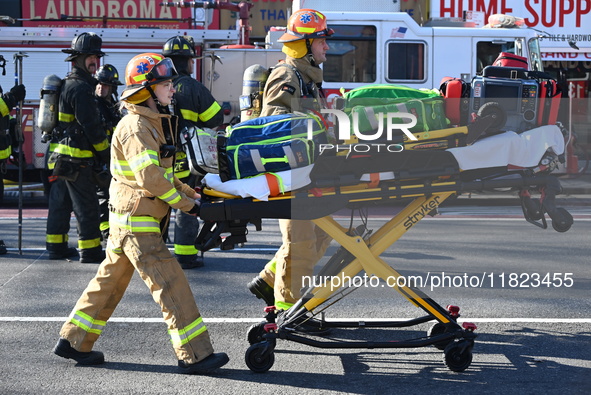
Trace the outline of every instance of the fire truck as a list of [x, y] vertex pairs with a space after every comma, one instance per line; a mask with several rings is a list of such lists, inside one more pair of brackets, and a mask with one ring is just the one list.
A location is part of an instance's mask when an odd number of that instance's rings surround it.
[[[22, 73], [21, 78], [28, 92], [22, 110], [22, 127], [24, 138], [24, 147], [23, 151], [27, 164], [25, 175], [26, 181], [40, 181], [37, 172], [45, 167], [47, 144], [41, 140], [42, 132], [37, 126], [37, 117], [39, 113], [40, 93], [44, 78], [51, 73], [63, 78], [71, 69], [71, 63], [63, 61], [67, 55], [60, 50], [69, 48], [74, 37], [86, 31], [93, 31], [103, 39], [103, 50], [107, 55], [102, 59], [102, 63], [112, 64], [118, 69], [122, 82], [126, 64], [135, 55], [145, 52], [161, 52], [163, 43], [169, 38], [178, 35], [188, 35], [193, 37], [200, 48], [205, 48], [237, 43], [239, 34], [237, 30], [208, 30], [186, 29], [182, 30], [162, 29], [118, 29], [114, 28], [98, 29], [68, 28], [37, 28], [0, 26], [0, 53], [7, 59], [12, 59], [15, 54], [22, 54]], [[5, 91], [15, 84], [13, 76], [0, 78], [0, 82]], [[9, 165], [9, 173], [14, 172], [14, 167]], [[13, 173], [6, 178], [14, 179]]]
[[[438, 88], [443, 77], [451, 76], [461, 78], [468, 82], [486, 66], [492, 64], [500, 52], [508, 52], [528, 58], [529, 70], [543, 70], [537, 32], [527, 28], [518, 28], [511, 24], [504, 28], [480, 28], [470, 27], [470, 23], [447, 21], [433, 21], [421, 26], [409, 15], [403, 12], [324, 12], [331, 28], [336, 32], [329, 40], [330, 49], [327, 54], [327, 61], [322, 65], [324, 72], [323, 88], [327, 91], [329, 101], [343, 91], [370, 84], [400, 84], [415, 88]], [[270, 29], [267, 36], [264, 49], [247, 51], [231, 46], [211, 49], [204, 52], [210, 59], [222, 59], [223, 65], [210, 60], [203, 65], [203, 79], [217, 100], [232, 103], [233, 109], [241, 94], [242, 74], [235, 69], [243, 69], [255, 63], [274, 65], [276, 60], [285, 57], [280, 53], [281, 43], [276, 42], [283, 32], [282, 28]]]
[[[442, 78], [448, 76], [458, 77], [469, 81], [487, 65], [491, 64], [500, 52], [510, 52], [528, 59], [530, 70], [542, 70], [542, 65], [537, 33], [531, 29], [511, 27], [501, 28], [475, 28], [465, 24], [433, 22], [420, 25], [405, 12], [374, 12], [326, 11], [325, 15], [334, 31], [324, 68], [324, 88], [328, 91], [329, 101], [343, 91], [370, 84], [392, 83], [418, 88], [438, 88]], [[28, 90], [22, 113], [22, 123], [25, 140], [23, 151], [26, 159], [25, 181], [39, 181], [38, 172], [45, 167], [47, 145], [42, 142], [36, 120], [39, 110], [39, 93], [45, 76], [53, 73], [63, 78], [71, 68], [60, 49], [69, 48], [73, 38], [82, 32], [93, 31], [103, 39], [103, 50], [107, 55], [101, 62], [112, 64], [123, 74], [127, 61], [137, 54], [144, 52], [160, 52], [164, 42], [174, 35], [188, 35], [194, 38], [202, 58], [196, 64], [195, 77], [209, 88], [224, 110], [227, 123], [240, 114], [239, 101], [242, 91], [244, 70], [254, 64], [273, 66], [284, 56], [277, 41], [284, 27], [271, 28], [264, 43], [256, 45], [244, 44], [239, 30], [171, 29], [66, 28], [0, 26], [0, 52], [7, 60], [19, 53], [26, 55], [22, 62], [22, 80]], [[0, 83], [6, 89], [14, 83], [13, 79], [0, 77]], [[10, 173], [8, 178], [15, 179]]]

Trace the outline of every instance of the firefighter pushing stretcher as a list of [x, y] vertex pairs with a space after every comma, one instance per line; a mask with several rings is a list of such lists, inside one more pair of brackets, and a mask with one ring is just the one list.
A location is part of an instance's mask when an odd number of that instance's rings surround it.
[[177, 119], [170, 115], [168, 108], [175, 92], [172, 80], [177, 74], [171, 59], [154, 53], [145, 53], [135, 57], [128, 63], [125, 74], [126, 88], [121, 97], [127, 114], [119, 123], [112, 138], [111, 161], [110, 169], [113, 177], [110, 189], [110, 233], [107, 245], [107, 256], [75, 306], [68, 320], [63, 326], [54, 352], [61, 357], [72, 359], [80, 364], [89, 365], [104, 363], [104, 353], [91, 350], [111, 315], [123, 296], [135, 270], [147, 284], [156, 302], [160, 305], [174, 351], [177, 357], [179, 374], [206, 374], [228, 363], [228, 356], [224, 353], [214, 353], [208, 331], [201, 317], [188, 282], [178, 262], [171, 254], [162, 238], [161, 229], [165, 229], [171, 209], [178, 209], [193, 215], [199, 214], [198, 195], [190, 186], [182, 182], [173, 174]]
[[[279, 41], [283, 43], [283, 52], [287, 55], [285, 61], [275, 67], [266, 82], [261, 116], [284, 114], [310, 109], [317, 111], [326, 106], [321, 87], [323, 71], [319, 66], [326, 60], [326, 52], [329, 48], [326, 40], [335, 32], [327, 26], [326, 17], [320, 12], [309, 9], [302, 9], [293, 14], [289, 19], [286, 33], [282, 35]], [[250, 291], [269, 305], [275, 305], [280, 309], [287, 310], [299, 299], [303, 276], [311, 275], [316, 264], [323, 255], [330, 242], [331, 238], [310, 221], [303, 221], [282, 219], [280, 223], [282, 238], [282, 245], [273, 258], [258, 275], [247, 285]], [[306, 325], [305, 329], [312, 332], [324, 332], [323, 328], [318, 328], [313, 325]], [[304, 324], [299, 329], [304, 329]]]

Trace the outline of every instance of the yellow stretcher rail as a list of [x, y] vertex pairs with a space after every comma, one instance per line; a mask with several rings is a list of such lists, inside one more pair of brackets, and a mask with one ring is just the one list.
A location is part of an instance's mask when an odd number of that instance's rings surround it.
[[[422, 218], [426, 216], [425, 209], [432, 210], [454, 193], [449, 192], [434, 195], [428, 198], [424, 197], [416, 198], [403, 210], [384, 225], [366, 241], [359, 235], [349, 236], [346, 230], [330, 217], [323, 217], [312, 221], [342, 246], [355, 256], [355, 259], [342, 270], [344, 276], [352, 277], [364, 270], [368, 276], [377, 276], [385, 281], [389, 278], [397, 278], [402, 276], [379, 257], [388, 248], [410, 229], [406, 224], [406, 220], [418, 216]], [[406, 286], [404, 287], [393, 287], [398, 291], [409, 301], [432, 315], [441, 323], [446, 323], [450, 321], [434, 306], [429, 301], [420, 290]], [[316, 287], [311, 293], [315, 296], [303, 305], [308, 311], [312, 311], [321, 304], [333, 294], [332, 284], [328, 284], [321, 287]]]

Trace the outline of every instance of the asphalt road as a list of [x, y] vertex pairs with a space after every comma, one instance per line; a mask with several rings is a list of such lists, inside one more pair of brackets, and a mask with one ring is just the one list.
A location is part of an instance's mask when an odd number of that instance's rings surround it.
[[[43, 250], [45, 221], [43, 210], [27, 210], [23, 223], [22, 255], [16, 250], [18, 230], [16, 217], [0, 216], [0, 232], [10, 251], [0, 258], [0, 394], [77, 394], [81, 393], [136, 394], [269, 394], [273, 393], [306, 394], [339, 393], [369, 394], [382, 393], [455, 393], [466, 391], [481, 393], [588, 393], [591, 386], [591, 275], [590, 255], [591, 207], [568, 207], [576, 219], [571, 231], [564, 233], [540, 229], [519, 218], [518, 207], [443, 207], [439, 216], [422, 220], [381, 256], [404, 276], [423, 279], [423, 290], [441, 305], [453, 304], [461, 307], [462, 319], [478, 325], [473, 364], [463, 373], [450, 372], [442, 362], [443, 353], [432, 347], [412, 349], [320, 349], [280, 340], [275, 351], [275, 364], [266, 374], [252, 373], [245, 364], [246, 330], [261, 319], [263, 303], [248, 292], [245, 285], [271, 257], [280, 240], [276, 220], [264, 221], [262, 233], [252, 230], [244, 247], [231, 251], [213, 251], [206, 254], [206, 267], [185, 271], [214, 342], [215, 349], [229, 353], [231, 363], [211, 377], [176, 375], [176, 363], [159, 310], [137, 275], [95, 347], [105, 353], [107, 364], [95, 367], [82, 367], [51, 354], [61, 326], [98, 265], [48, 260]], [[369, 320], [378, 318], [405, 319], [421, 316], [422, 312], [383, 283], [364, 285], [325, 311], [327, 319]], [[406, 329], [335, 329], [330, 335], [332, 339], [394, 341], [425, 335], [429, 323]], [[369, 220], [369, 228], [377, 229], [389, 213], [385, 212]], [[75, 220], [70, 240], [75, 241]], [[336, 244], [328, 252], [334, 253]]]

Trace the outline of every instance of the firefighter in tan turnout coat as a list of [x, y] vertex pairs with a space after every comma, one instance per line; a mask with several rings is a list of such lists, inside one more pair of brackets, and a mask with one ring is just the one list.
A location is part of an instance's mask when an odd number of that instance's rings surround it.
[[[283, 43], [282, 51], [287, 55], [285, 61], [275, 66], [266, 82], [261, 116], [275, 115], [307, 110], [318, 111], [326, 105], [321, 88], [323, 72], [319, 65], [326, 60], [326, 51], [330, 48], [325, 40], [333, 34], [333, 30], [328, 28], [325, 16], [320, 12], [309, 9], [302, 9], [293, 14], [288, 21], [287, 30], [278, 41]], [[282, 310], [288, 310], [300, 297], [303, 276], [312, 276], [315, 265], [323, 255], [330, 242], [331, 238], [311, 221], [297, 220], [279, 220], [282, 237], [282, 245], [273, 258], [265, 267], [248, 285], [250, 291], [269, 305], [273, 305]], [[325, 329], [312, 325], [311, 320], [298, 326], [298, 330], [321, 334], [327, 333]]]
[[107, 256], [75, 306], [68, 321], [63, 325], [58, 343], [53, 351], [58, 355], [87, 365], [104, 363], [102, 352], [91, 350], [123, 295], [135, 270], [147, 285], [155, 301], [160, 305], [177, 359], [180, 373], [195, 374], [206, 374], [226, 364], [229, 360], [225, 353], [214, 353], [207, 329], [201, 317], [188, 282], [177, 260], [172, 256], [162, 238], [161, 232], [172, 208], [179, 209], [191, 214], [198, 214], [199, 206], [195, 199], [200, 197], [193, 189], [179, 181], [173, 174], [175, 146], [176, 118], [170, 115], [168, 109], [175, 91], [171, 81], [177, 74], [171, 59], [152, 53], [135, 56], [127, 65], [125, 78], [127, 86], [121, 97], [128, 114], [119, 122], [112, 139], [110, 170], [113, 176], [110, 188], [111, 203], [110, 234], [107, 246]]

